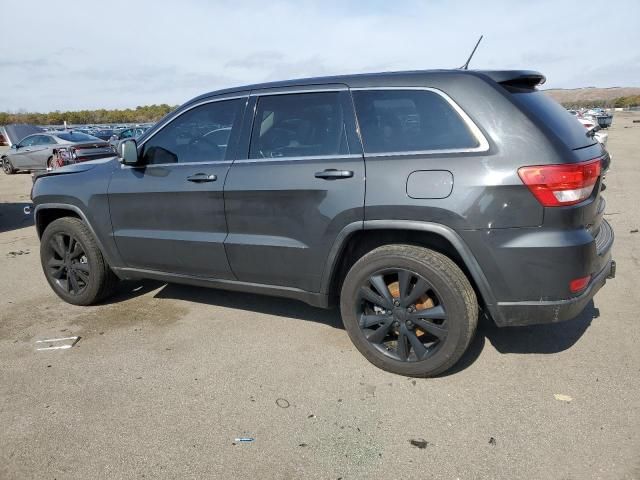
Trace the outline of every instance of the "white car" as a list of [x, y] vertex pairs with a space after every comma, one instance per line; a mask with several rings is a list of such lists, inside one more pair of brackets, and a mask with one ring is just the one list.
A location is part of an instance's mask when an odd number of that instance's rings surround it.
[[601, 128], [596, 121], [590, 118], [580, 117], [576, 117], [579, 122], [589, 131], [595, 130], [594, 133], [594, 138], [600, 143], [605, 146], [606, 146], [608, 138], [608, 133], [601, 130]]

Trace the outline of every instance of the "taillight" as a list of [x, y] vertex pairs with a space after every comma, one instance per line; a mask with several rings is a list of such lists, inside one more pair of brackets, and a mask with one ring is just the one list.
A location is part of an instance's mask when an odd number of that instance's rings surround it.
[[569, 164], [529, 166], [520, 168], [518, 173], [523, 182], [543, 206], [550, 207], [573, 205], [582, 202], [590, 196], [600, 174], [601, 166], [600, 158], [585, 162]]
[[591, 275], [588, 276], [579, 278], [572, 280], [569, 284], [569, 286], [571, 293], [577, 293], [585, 289], [589, 283], [590, 279], [591, 279]]
[[594, 124], [588, 123], [583, 123], [583, 125], [585, 128], [590, 129], [594, 127]]

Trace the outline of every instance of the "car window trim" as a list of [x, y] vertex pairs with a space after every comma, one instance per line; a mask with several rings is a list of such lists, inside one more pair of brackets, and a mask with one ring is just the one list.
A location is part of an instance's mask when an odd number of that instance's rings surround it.
[[[249, 92], [241, 95], [227, 96], [220, 98], [209, 98], [193, 104], [178, 113], [174, 116], [165, 120], [162, 124], [158, 125], [157, 129], [148, 137], [144, 139], [141, 143], [137, 145], [138, 156], [139, 155], [143, 146], [160, 131], [187, 112], [202, 105], [228, 100], [245, 99], [248, 103], [249, 96]], [[124, 165], [120, 167], [137, 168], [147, 168], [153, 166], [197, 165], [208, 164], [218, 164], [229, 161], [233, 162], [233, 160], [223, 160], [219, 161], [193, 162], [181, 162], [137, 165], [130, 166]], [[246, 108], [247, 103], [245, 102], [244, 108]]]
[[[278, 91], [260, 90], [251, 91], [249, 96], [256, 99], [253, 109], [252, 118], [249, 135], [249, 149], [247, 152], [247, 158], [237, 160], [238, 163], [246, 163], [268, 161], [276, 161], [319, 160], [326, 159], [331, 160], [355, 158], [362, 158], [362, 154], [353, 154], [349, 153], [343, 154], [297, 156], [250, 158], [251, 153], [250, 149], [253, 133], [256, 123], [258, 106], [260, 97], [264, 97], [280, 95], [287, 95], [317, 93], [323, 93], [348, 92], [350, 88], [346, 85], [333, 85], [329, 87], [324, 87], [318, 84], [318, 88], [300, 87], [275, 87]], [[344, 107], [342, 100], [338, 97], [338, 102], [341, 107]], [[345, 121], [345, 112], [343, 112], [343, 124]], [[347, 137], [347, 145], [349, 146]]]
[[478, 143], [478, 147], [440, 149], [418, 150], [405, 150], [390, 152], [376, 152], [368, 153], [365, 148], [364, 140], [360, 129], [357, 109], [354, 110], [358, 121], [358, 134], [362, 143], [364, 153], [366, 157], [380, 157], [437, 154], [470, 153], [488, 152], [490, 148], [489, 143], [480, 129], [464, 110], [447, 94], [443, 91], [432, 87], [408, 86], [385, 86], [383, 87], [356, 87], [350, 88], [350, 92], [359, 91], [428, 91], [437, 94], [447, 102], [461, 118], [470, 131], [472, 135]]

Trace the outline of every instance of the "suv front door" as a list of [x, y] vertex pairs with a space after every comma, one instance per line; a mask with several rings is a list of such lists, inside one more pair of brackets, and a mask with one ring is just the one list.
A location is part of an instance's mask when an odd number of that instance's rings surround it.
[[236, 160], [232, 166], [225, 185], [225, 206], [229, 233], [225, 245], [232, 270], [240, 281], [296, 288], [312, 292], [320, 291], [322, 276], [329, 252], [338, 234], [346, 225], [354, 224], [361, 229], [364, 209], [365, 173], [361, 146], [357, 138], [352, 102], [345, 86], [324, 86], [313, 91], [297, 92], [291, 89], [253, 91], [247, 111], [255, 112], [252, 127], [250, 118], [246, 119], [243, 132], [252, 132], [250, 141], [243, 133], [245, 158]]
[[248, 97], [209, 99], [194, 107], [188, 107], [142, 142], [139, 148], [140, 166], [120, 166], [115, 172], [109, 185], [109, 201], [114, 238], [121, 256], [127, 267], [131, 268], [222, 279], [233, 279], [224, 249], [223, 243], [227, 233], [224, 212], [223, 185], [234, 154], [234, 143], [236, 136], [232, 132], [230, 144], [217, 145], [206, 134], [219, 128], [230, 128], [237, 133]]

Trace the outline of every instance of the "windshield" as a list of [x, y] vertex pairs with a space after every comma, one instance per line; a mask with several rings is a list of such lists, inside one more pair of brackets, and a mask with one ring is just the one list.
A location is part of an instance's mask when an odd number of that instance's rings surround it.
[[79, 132], [70, 132], [66, 133], [62, 133], [57, 135], [57, 137], [65, 141], [74, 142], [92, 141], [101, 140], [93, 136]]

